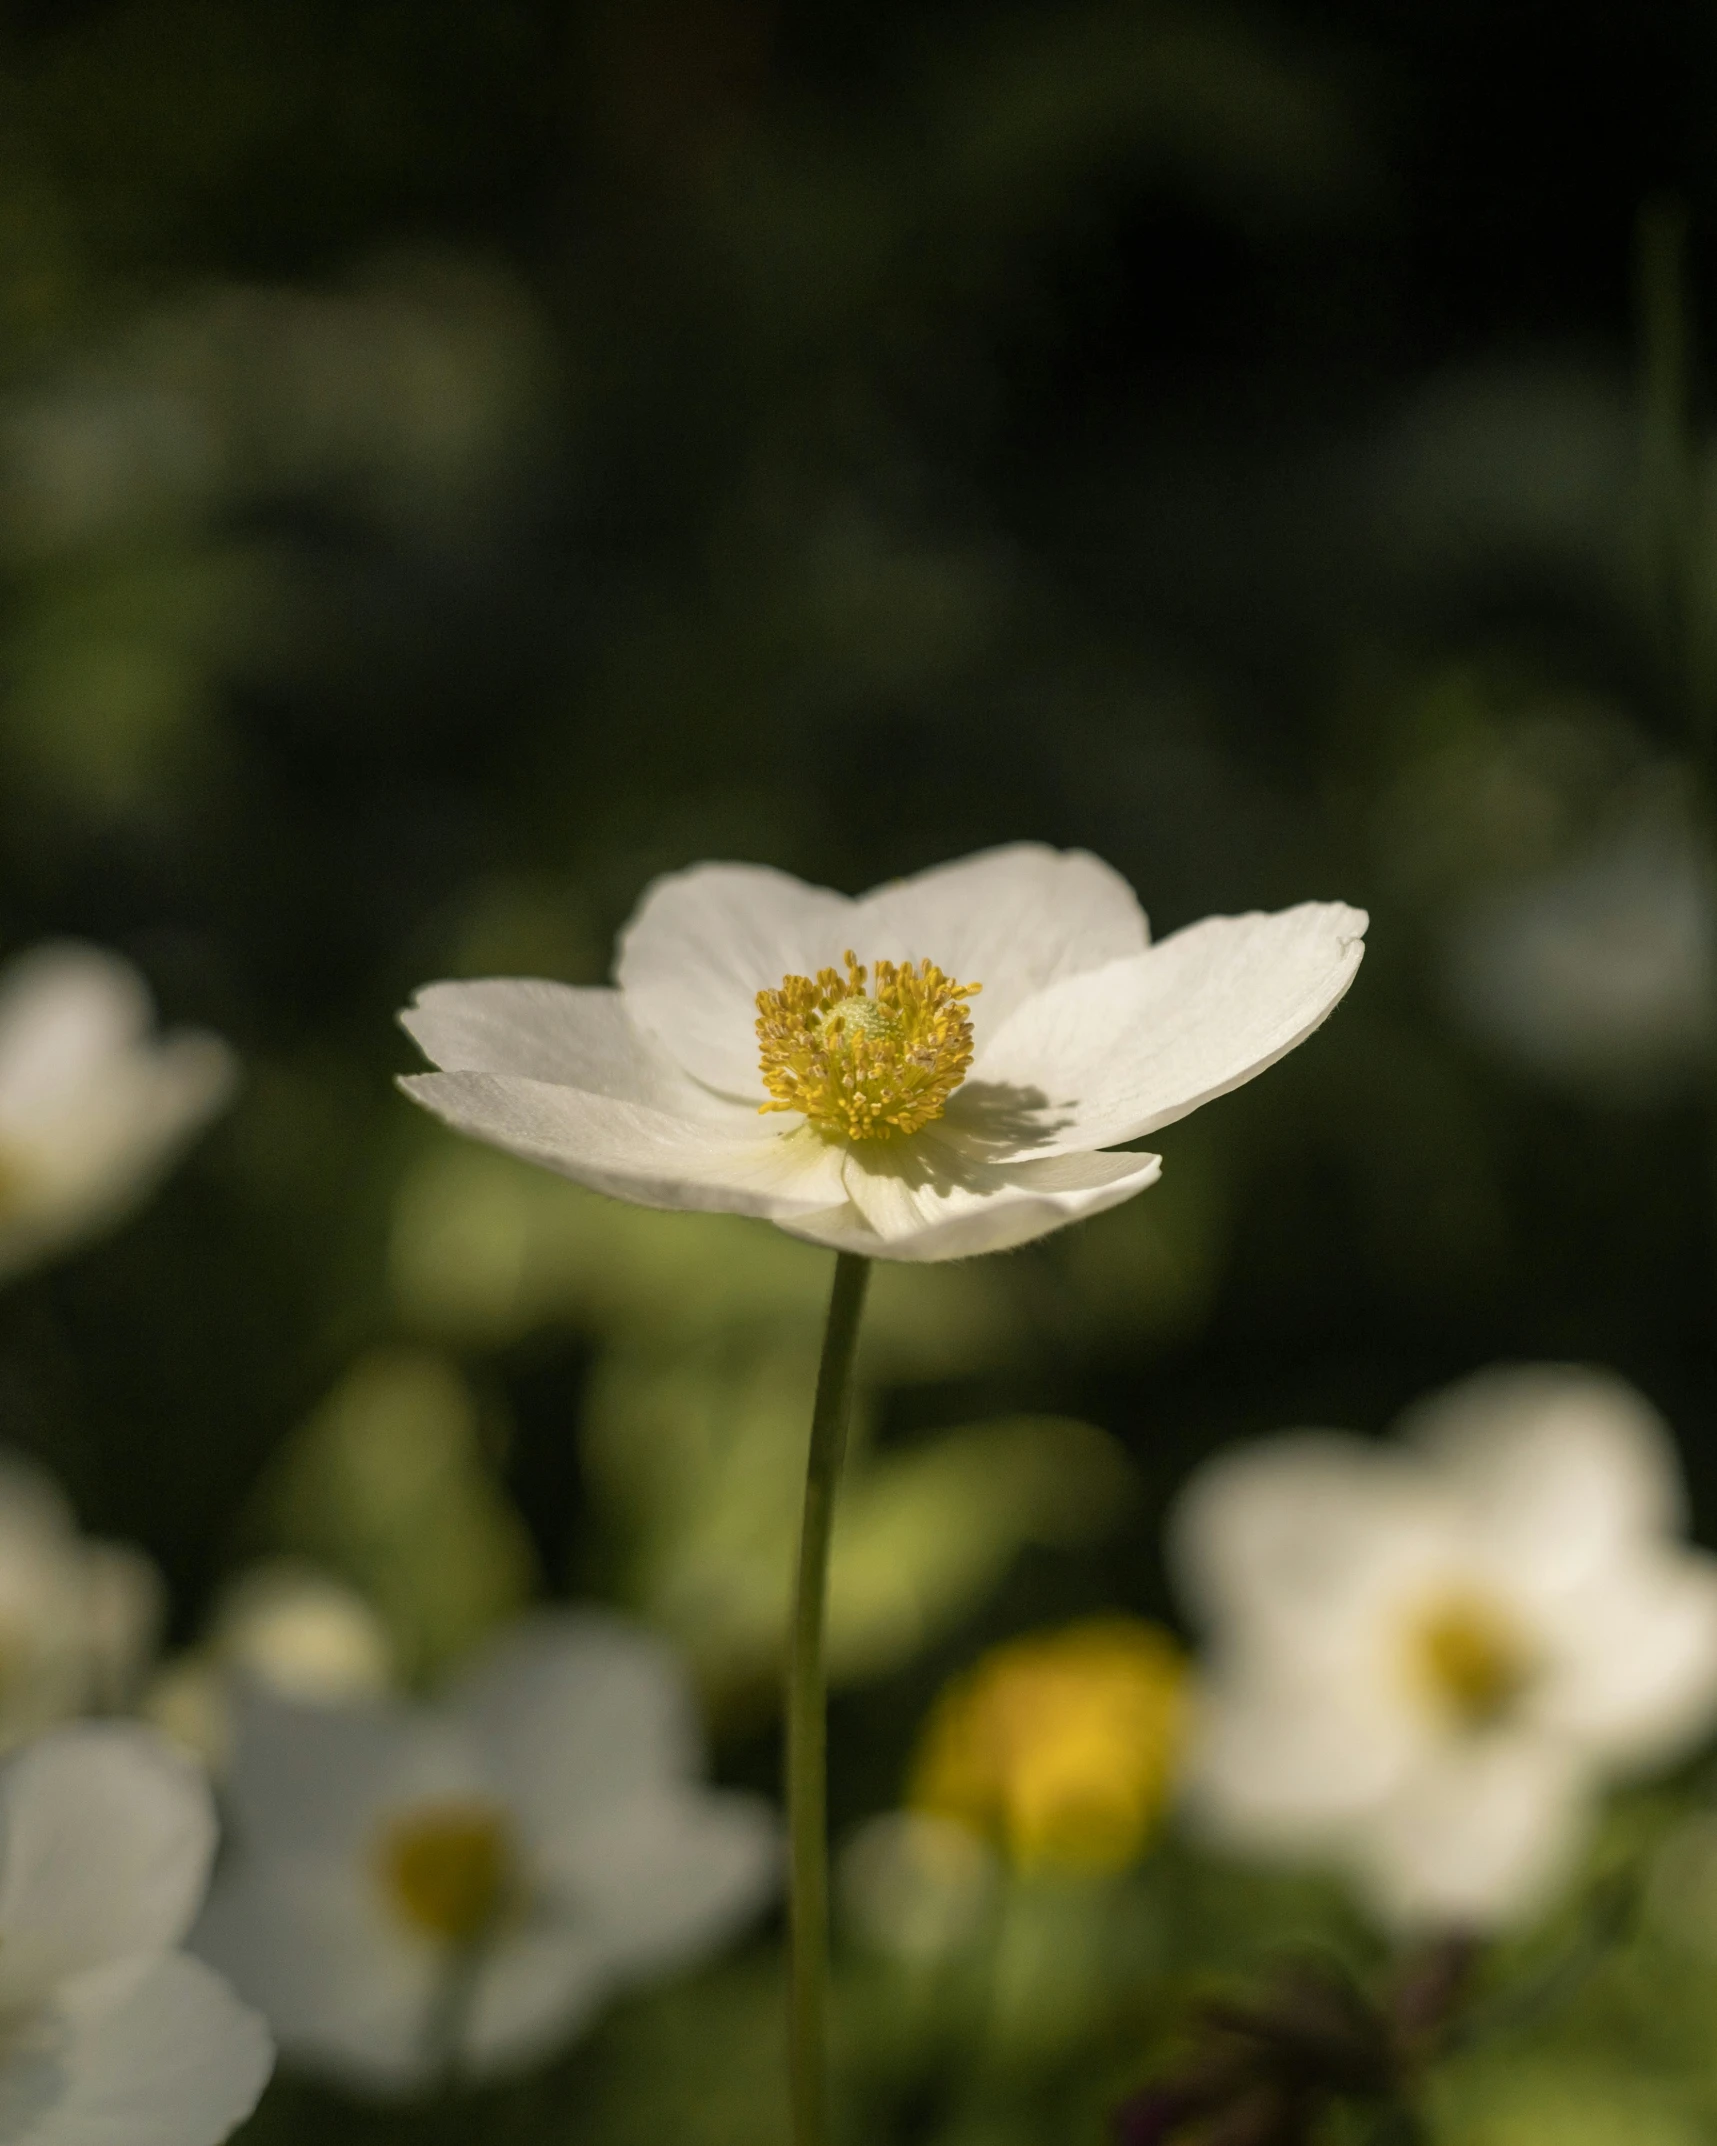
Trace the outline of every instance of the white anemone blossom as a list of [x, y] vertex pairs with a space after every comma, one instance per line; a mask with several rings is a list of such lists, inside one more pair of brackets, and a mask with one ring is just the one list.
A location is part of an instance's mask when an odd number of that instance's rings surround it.
[[149, 1192], [183, 1147], [228, 1099], [235, 1077], [229, 1047], [210, 1033], [186, 1030], [158, 1037], [147, 987], [129, 962], [93, 946], [66, 942], [42, 945], [13, 959], [0, 973], [0, 1277], [14, 1273], [120, 1220]]
[[1509, 1367], [1476, 1375], [1411, 1410], [1389, 1446], [1332, 1433], [1296, 1433], [1217, 1458], [1186, 1491], [1170, 1539], [1188, 1600], [1207, 1625], [1212, 1646], [1186, 1792], [1192, 1816], [1233, 1847], [1314, 1857], [1344, 1866], [1383, 1917], [1399, 1925], [1488, 1929], [1530, 1914], [1570, 1872], [1603, 1784], [1679, 1757], [1717, 1724], [1717, 1560], [1675, 1540], [1685, 1516], [1676, 1459], [1666, 1427], [1635, 1392], [1610, 1375], [1564, 1367]]
[[0, 1449], [0, 1750], [74, 1714], [117, 1709], [131, 1701], [154, 1652], [165, 1592], [154, 1564], [140, 1549], [84, 1537], [62, 1489], [48, 1473], [23, 1457]]
[[202, 1901], [217, 1837], [211, 1797], [202, 1772], [151, 1731], [135, 1724], [85, 1723], [62, 1727], [9, 1758], [0, 1774], [0, 2136], [11, 2146], [89, 2146], [122, 2139], [129, 2146], [216, 2146], [253, 2108], [273, 2066], [273, 2047], [262, 2019], [239, 2002], [216, 1972], [178, 1948]]
[[760, 866], [706, 863], [655, 881], [621, 936], [612, 990], [515, 979], [432, 984], [401, 1018], [438, 1071], [405, 1079], [405, 1090], [453, 1126], [610, 1194], [653, 1207], [711, 1209], [764, 1217], [803, 1239], [868, 1256], [931, 1261], [1005, 1249], [1125, 1200], [1157, 1179], [1158, 1156], [1115, 1151], [1255, 1076], [1311, 1033], [1346, 992], [1360, 961], [1365, 914], [1338, 903], [1309, 903], [1278, 913], [1207, 919], [1154, 945], [1132, 889], [1096, 857], [1024, 844], [989, 851], [850, 898]]
[[426, 2088], [453, 2074], [478, 2077], [525, 2065], [574, 2033], [612, 1992], [691, 1963], [734, 1935], [770, 1896], [778, 1879], [777, 1826], [761, 1799], [703, 1785], [701, 1742], [684, 1676], [664, 1643], [602, 1613], [540, 1613], [504, 1634], [434, 1710], [398, 1704], [315, 1708], [253, 1693], [241, 1699], [229, 1788], [237, 1844], [194, 1942], [267, 2015], [285, 2053], [307, 2066], [384, 2096]]

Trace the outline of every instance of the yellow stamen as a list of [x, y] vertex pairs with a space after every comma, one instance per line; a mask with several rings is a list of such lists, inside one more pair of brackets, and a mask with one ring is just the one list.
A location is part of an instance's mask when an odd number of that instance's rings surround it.
[[902, 965], [880, 960], [874, 966], [874, 991], [867, 991], [871, 973], [848, 949], [845, 973], [825, 967], [813, 978], [788, 974], [778, 988], [757, 993], [762, 1083], [771, 1098], [760, 1110], [801, 1112], [825, 1137], [858, 1141], [911, 1134], [940, 1116], [972, 1064], [973, 1033], [965, 1002], [981, 990], [981, 985], [956, 983], [928, 959]]
[[379, 1846], [380, 1875], [390, 1904], [416, 1932], [447, 1944], [469, 1944], [482, 1937], [504, 1905], [513, 1882], [512, 1851], [506, 1819], [498, 1809], [478, 1799], [461, 1799], [423, 1805], [392, 1820], [385, 1828]]
[[1415, 1681], [1459, 1727], [1474, 1730], [1490, 1726], [1503, 1717], [1532, 1682], [1535, 1666], [1529, 1642], [1512, 1618], [1495, 1603], [1478, 1594], [1452, 1594], [1434, 1604], [1415, 1624], [1410, 1639], [1410, 1668]]

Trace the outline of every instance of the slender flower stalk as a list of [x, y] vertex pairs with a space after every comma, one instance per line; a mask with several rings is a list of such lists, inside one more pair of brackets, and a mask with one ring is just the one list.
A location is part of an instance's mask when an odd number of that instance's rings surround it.
[[788, 2027], [790, 2087], [794, 2146], [825, 2146], [829, 2136], [828, 2035], [828, 1887], [825, 1636], [828, 1570], [835, 1498], [847, 1443], [856, 1350], [871, 1263], [863, 1256], [841, 1252], [837, 1257], [812, 1419], [789, 1657], [786, 1706], [787, 1792], [791, 1869]]

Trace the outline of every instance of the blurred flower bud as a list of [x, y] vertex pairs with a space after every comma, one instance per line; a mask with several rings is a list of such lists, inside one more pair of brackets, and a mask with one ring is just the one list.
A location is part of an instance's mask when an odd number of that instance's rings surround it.
[[355, 1589], [307, 1564], [283, 1559], [254, 1566], [225, 1590], [211, 1626], [210, 1644], [221, 1665], [283, 1697], [316, 1702], [371, 1698], [385, 1693], [394, 1679], [393, 1645], [376, 1613]]
[[56, 1721], [87, 1711], [112, 1709], [129, 1703], [152, 1652], [160, 1619], [162, 1592], [156, 1569], [140, 1550], [85, 1540], [59, 1487], [45, 1471], [18, 1456], [0, 1453], [0, 1749], [24, 1740]]
[[947, 1957], [977, 1933], [996, 1895], [1000, 1873], [992, 1853], [966, 1826], [916, 1811], [895, 1811], [871, 1818], [849, 1839], [835, 1872], [839, 1896], [853, 1930], [874, 1948], [906, 1960], [927, 1963]]
[[0, 1277], [25, 1268], [122, 1219], [151, 1189], [185, 1144], [226, 1103], [236, 1075], [232, 1055], [221, 1040], [199, 1030], [153, 1035], [151, 1003], [142, 979], [129, 963], [98, 948], [68, 943], [37, 947], [0, 969]]
[[919, 1812], [953, 1821], [997, 1842], [1016, 1868], [1114, 1871], [1132, 1862], [1145, 1846], [1165, 1806], [1179, 1753], [1186, 1711], [1186, 1668], [1169, 1636], [1142, 1622], [1118, 1617], [1092, 1620], [999, 1646], [944, 1691], [927, 1724], [912, 1774], [908, 1802]]

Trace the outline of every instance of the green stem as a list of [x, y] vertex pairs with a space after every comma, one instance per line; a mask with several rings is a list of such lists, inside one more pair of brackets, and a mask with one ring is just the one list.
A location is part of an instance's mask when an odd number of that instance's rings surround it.
[[1679, 201], [1661, 197], [1648, 201], [1640, 210], [1636, 238], [1636, 301], [1640, 350], [1642, 519], [1645, 571], [1662, 663], [1672, 696], [1680, 706], [1694, 751], [1703, 757], [1709, 742], [1710, 706], [1699, 613], [1697, 476], [1691, 417], [1693, 341], [1686, 273], [1687, 216]]
[[790, 1895], [789, 2060], [794, 2146], [829, 2146], [828, 2034], [828, 1887], [826, 1797], [826, 1713], [824, 1647], [828, 1569], [835, 1497], [845, 1450], [852, 1401], [854, 1358], [871, 1265], [862, 1255], [838, 1254], [812, 1420], [788, 1667], [786, 1784], [791, 1864]]

